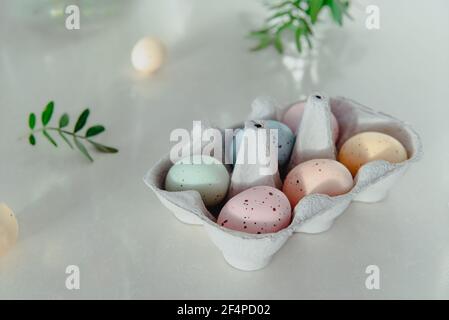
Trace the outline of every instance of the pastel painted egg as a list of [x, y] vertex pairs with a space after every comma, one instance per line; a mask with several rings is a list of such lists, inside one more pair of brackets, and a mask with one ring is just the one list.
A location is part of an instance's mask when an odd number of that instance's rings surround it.
[[257, 186], [246, 190], [238, 194], [229, 200], [222, 209], [217, 220], [218, 224], [226, 228], [238, 231], [255, 234], [272, 233], [276, 232], [288, 226], [291, 221], [291, 206], [286, 196], [279, 190], [275, 188], [267, 186]]
[[335, 196], [347, 193], [353, 188], [353, 179], [351, 174], [347, 168], [337, 161], [328, 159], [315, 159], [301, 163], [292, 169], [288, 174], [284, 182], [283, 190], [290, 202], [293, 209], [301, 199], [307, 195], [316, 193], [325, 194], [331, 196]]
[[178, 191], [195, 190], [199, 192], [205, 205], [212, 206], [219, 204], [226, 196], [230, 181], [230, 176], [224, 165], [218, 160], [212, 157], [204, 155], [194, 155], [196, 156], [183, 158], [175, 163], [168, 172], [165, 181], [165, 189], [168, 191]]
[[[261, 128], [277, 130], [278, 138], [278, 165], [281, 166], [285, 165], [289, 160], [295, 141], [295, 137], [293, 133], [288, 126], [278, 121], [272, 120], [258, 120], [254, 122], [254, 128]], [[233, 145], [234, 151], [234, 164], [236, 161], [236, 156], [241, 144], [245, 131], [241, 129], [236, 133]]]
[[338, 160], [346, 166], [351, 172], [353, 176], [355, 176], [360, 167], [369, 162], [376, 160], [384, 160], [393, 163], [399, 163], [407, 160], [407, 152], [403, 145], [396, 139], [386, 134], [375, 132], [362, 132], [352, 137], [345, 142], [339, 152]]
[[[282, 122], [288, 126], [295, 135], [302, 118], [306, 102], [302, 101], [295, 104], [290, 107], [285, 113], [283, 117]], [[335, 116], [331, 112], [331, 123], [334, 142], [336, 142], [338, 138], [339, 134], [339, 127], [338, 122]]]
[[146, 74], [151, 73], [155, 71], [160, 68], [164, 60], [165, 54], [165, 50], [161, 42], [157, 38], [151, 37], [145, 37], [138, 41], [134, 47], [131, 54], [131, 61], [135, 69], [141, 72]]
[[14, 214], [10, 208], [5, 204], [0, 202], [0, 257], [4, 255], [17, 241], [18, 235], [18, 224]]

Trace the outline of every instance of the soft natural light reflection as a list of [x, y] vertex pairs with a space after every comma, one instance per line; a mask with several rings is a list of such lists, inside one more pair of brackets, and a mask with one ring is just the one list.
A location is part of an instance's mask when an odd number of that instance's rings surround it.
[[303, 52], [300, 54], [296, 52], [296, 48], [295, 43], [291, 42], [286, 45], [287, 48], [286, 53], [283, 57], [282, 61], [284, 65], [290, 72], [293, 78], [296, 83], [301, 84], [306, 78], [314, 84], [318, 83], [320, 79], [318, 65], [319, 44], [315, 44], [315, 47], [311, 49], [304, 47]]

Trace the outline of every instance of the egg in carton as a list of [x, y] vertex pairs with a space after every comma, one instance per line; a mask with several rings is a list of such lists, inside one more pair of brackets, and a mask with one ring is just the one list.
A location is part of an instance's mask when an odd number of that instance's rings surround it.
[[[408, 124], [388, 115], [371, 109], [349, 99], [341, 97], [329, 98], [324, 93], [313, 93], [303, 104], [302, 117], [297, 129], [297, 137], [288, 166], [289, 170], [301, 163], [316, 159], [331, 160], [336, 159], [336, 155], [346, 141], [359, 133], [370, 131], [381, 132], [397, 139], [404, 147], [407, 153], [407, 160], [397, 163], [392, 163], [382, 160], [375, 160], [361, 166], [355, 175], [353, 187], [344, 194], [333, 196], [315, 193], [304, 196], [294, 207], [291, 222], [279, 231], [261, 234], [244, 232], [226, 228], [206, 206], [200, 193], [193, 190], [174, 192], [165, 190], [165, 181], [168, 173], [173, 164], [168, 155], [161, 159], [144, 177], [144, 181], [155, 193], [163, 205], [173, 212], [176, 217], [184, 223], [203, 225], [214, 244], [219, 248], [227, 262], [235, 268], [248, 271], [261, 269], [269, 263], [273, 256], [295, 232], [318, 233], [328, 230], [334, 222], [348, 207], [352, 201], [377, 202], [385, 198], [389, 190], [406, 171], [411, 163], [418, 161], [422, 154], [422, 147], [419, 136]], [[262, 177], [258, 174], [261, 164], [235, 166], [233, 173], [227, 166], [231, 176], [230, 187], [228, 196], [248, 191], [252, 188], [280, 188], [277, 172]], [[252, 112], [247, 119], [254, 120], [274, 120], [280, 121], [292, 110], [291, 106], [282, 109], [271, 97], [259, 97], [252, 103]], [[193, 151], [194, 154], [200, 154], [202, 146]], [[247, 121], [244, 128], [252, 125]], [[338, 142], [335, 133], [339, 131]], [[336, 130], [334, 116], [338, 126]], [[198, 145], [191, 141], [191, 145]]]

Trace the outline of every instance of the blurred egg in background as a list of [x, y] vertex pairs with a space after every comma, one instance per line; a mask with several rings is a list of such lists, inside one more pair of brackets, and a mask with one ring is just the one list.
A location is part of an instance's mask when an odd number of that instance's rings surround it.
[[144, 37], [136, 43], [132, 51], [131, 56], [131, 61], [133, 66], [136, 70], [145, 74], [149, 74], [155, 71], [160, 68], [163, 63], [165, 56], [165, 51], [164, 47], [162, 43], [158, 38], [154, 37]]
[[0, 257], [6, 254], [12, 246], [16, 243], [18, 236], [18, 224], [14, 214], [12, 210], [4, 203], [0, 203]]

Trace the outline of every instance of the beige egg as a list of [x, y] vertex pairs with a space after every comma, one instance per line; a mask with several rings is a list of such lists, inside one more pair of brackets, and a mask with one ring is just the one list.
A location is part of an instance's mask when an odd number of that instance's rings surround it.
[[360, 167], [369, 162], [376, 160], [384, 160], [393, 163], [399, 163], [405, 161], [407, 158], [407, 152], [403, 145], [396, 139], [388, 135], [377, 132], [364, 132], [356, 135], [347, 140], [340, 149], [338, 159], [343, 164], [349, 169], [353, 176], [355, 176]]
[[10, 208], [4, 203], [0, 203], [0, 257], [4, 255], [11, 247], [15, 245], [18, 237], [18, 224], [14, 214]]
[[159, 39], [152, 37], [145, 37], [138, 41], [134, 47], [131, 54], [131, 62], [135, 69], [143, 73], [148, 74], [153, 72], [160, 68], [165, 58], [165, 50], [163, 45]]

